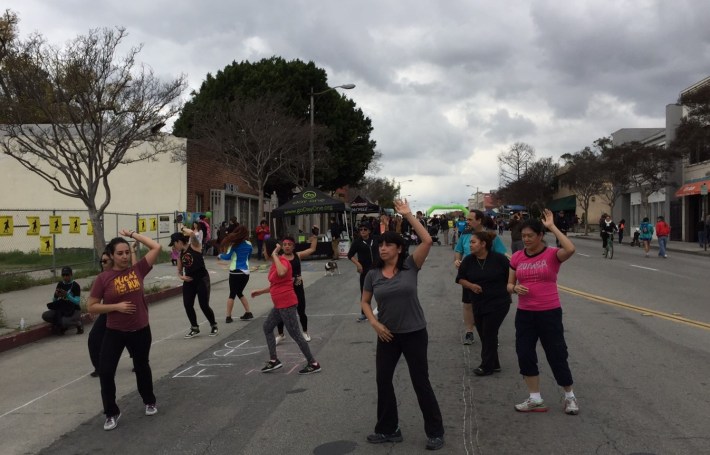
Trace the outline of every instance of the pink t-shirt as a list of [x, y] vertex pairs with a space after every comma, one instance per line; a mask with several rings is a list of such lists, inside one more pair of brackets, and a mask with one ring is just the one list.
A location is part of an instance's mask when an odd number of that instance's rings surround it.
[[524, 249], [514, 253], [510, 261], [510, 267], [515, 270], [518, 283], [528, 288], [528, 294], [518, 296], [518, 309], [532, 311], [544, 311], [561, 307], [557, 286], [557, 277], [561, 263], [557, 257], [558, 248], [547, 247], [534, 256], [527, 256]]
[[293, 278], [292, 267], [289, 261], [281, 255], [277, 258], [288, 270], [284, 277], [279, 277], [277, 273], [275, 264], [271, 265], [268, 275], [268, 280], [270, 284], [270, 294], [275, 308], [282, 309], [290, 307], [299, 304], [293, 286]]
[[103, 300], [103, 304], [113, 304], [128, 301], [136, 306], [136, 312], [131, 314], [114, 311], [107, 314], [107, 328], [128, 332], [142, 329], [149, 325], [148, 310], [145, 300], [143, 282], [144, 278], [153, 267], [143, 258], [137, 264], [122, 271], [108, 270], [99, 274], [95, 280], [90, 293], [91, 297]]

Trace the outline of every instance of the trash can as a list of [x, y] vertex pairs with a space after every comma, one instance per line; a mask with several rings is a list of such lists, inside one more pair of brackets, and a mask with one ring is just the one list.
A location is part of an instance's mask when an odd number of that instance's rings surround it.
[[348, 253], [350, 248], [350, 242], [349, 240], [341, 239], [338, 246], [339, 248], [339, 257], [342, 258], [347, 258]]

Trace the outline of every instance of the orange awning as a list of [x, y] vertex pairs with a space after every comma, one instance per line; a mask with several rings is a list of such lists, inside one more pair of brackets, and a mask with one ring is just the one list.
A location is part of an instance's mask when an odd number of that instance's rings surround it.
[[706, 181], [701, 181], [690, 183], [685, 184], [678, 189], [675, 194], [676, 197], [681, 197], [700, 194], [701, 190], [701, 186], [704, 184], [710, 188], [710, 180], [704, 180]]

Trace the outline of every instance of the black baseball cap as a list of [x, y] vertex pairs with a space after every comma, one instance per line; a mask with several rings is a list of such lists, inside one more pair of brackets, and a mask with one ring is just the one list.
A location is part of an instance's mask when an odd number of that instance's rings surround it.
[[183, 234], [179, 232], [174, 232], [176, 233], [171, 234], [169, 246], [173, 246], [176, 241], [181, 241], [186, 243], [187, 239]]
[[73, 275], [73, 272], [71, 268], [72, 267], [66, 266], [61, 269], [61, 274], [62, 276], [67, 275]]

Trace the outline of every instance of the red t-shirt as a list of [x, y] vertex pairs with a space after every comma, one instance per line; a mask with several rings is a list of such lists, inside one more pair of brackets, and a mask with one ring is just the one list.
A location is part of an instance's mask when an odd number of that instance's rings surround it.
[[149, 325], [148, 310], [145, 300], [143, 280], [152, 268], [144, 257], [137, 264], [122, 271], [108, 270], [99, 274], [95, 280], [90, 293], [91, 297], [103, 300], [103, 304], [114, 304], [126, 301], [130, 301], [136, 308], [135, 313], [131, 314], [114, 311], [107, 314], [107, 328], [128, 332], [142, 329]]
[[278, 276], [275, 264], [271, 265], [268, 275], [268, 280], [270, 284], [270, 294], [275, 308], [282, 309], [297, 305], [298, 301], [293, 286], [292, 267], [289, 261], [281, 255], [277, 258], [288, 269], [286, 274], [282, 277]]
[[510, 267], [515, 270], [517, 282], [529, 289], [527, 295], [518, 295], [518, 308], [522, 310], [537, 311], [544, 311], [561, 307], [557, 286], [557, 277], [561, 263], [557, 256], [558, 248], [550, 247], [545, 247], [541, 252], [533, 256], [528, 256], [524, 250], [517, 251], [511, 258]]

